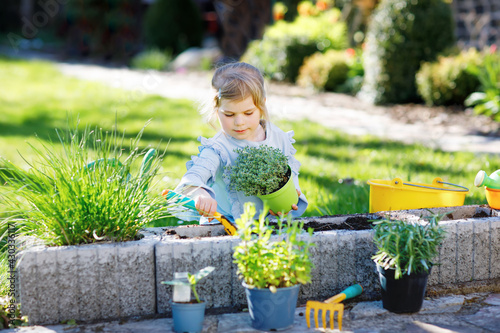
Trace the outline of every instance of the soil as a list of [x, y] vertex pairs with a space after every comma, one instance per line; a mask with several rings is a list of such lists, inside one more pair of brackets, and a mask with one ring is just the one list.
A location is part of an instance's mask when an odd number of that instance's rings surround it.
[[307, 230], [311, 228], [316, 232], [320, 231], [341, 230], [365, 230], [372, 229], [373, 225], [370, 219], [364, 216], [354, 216], [347, 218], [344, 222], [338, 223], [328, 223], [312, 221], [305, 224], [303, 229]]
[[[372, 229], [373, 225], [372, 221], [374, 218], [369, 218], [365, 216], [355, 216], [349, 217], [344, 221], [340, 223], [329, 223], [314, 221], [308, 222], [304, 224], [304, 230], [309, 230], [307, 229], [312, 228], [314, 232], [326, 231], [337, 230], [367, 230]], [[270, 223], [271, 226], [277, 226], [277, 223]]]

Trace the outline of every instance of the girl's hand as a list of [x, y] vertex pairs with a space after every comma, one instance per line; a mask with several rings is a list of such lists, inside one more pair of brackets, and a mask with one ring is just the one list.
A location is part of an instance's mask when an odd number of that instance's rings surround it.
[[207, 192], [203, 190], [205, 193], [198, 196], [195, 201], [195, 206], [197, 209], [199, 214], [203, 216], [208, 217], [209, 222], [213, 220], [213, 217], [217, 210], [217, 201], [210, 196]]
[[[270, 208], [269, 213], [274, 216], [279, 216], [286, 215], [290, 212], [285, 213], [279, 212], [277, 213], [273, 212]], [[297, 204], [293, 204], [291, 207], [291, 210], [298, 210], [298, 208]], [[299, 197], [300, 197], [301, 193], [302, 192], [297, 189], [296, 190]]]

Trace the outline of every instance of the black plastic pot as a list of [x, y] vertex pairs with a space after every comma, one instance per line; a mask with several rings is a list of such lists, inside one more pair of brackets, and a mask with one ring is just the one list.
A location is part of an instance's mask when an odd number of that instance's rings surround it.
[[417, 312], [421, 309], [426, 289], [427, 281], [431, 270], [430, 268], [428, 273], [423, 273], [404, 275], [399, 279], [395, 279], [395, 269], [390, 269], [386, 270], [377, 264], [377, 269], [381, 285], [382, 293], [382, 299], [383, 307], [388, 310], [395, 313], [410, 313]]

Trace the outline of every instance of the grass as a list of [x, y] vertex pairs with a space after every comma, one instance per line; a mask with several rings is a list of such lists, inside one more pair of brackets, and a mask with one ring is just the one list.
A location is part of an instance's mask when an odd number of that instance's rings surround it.
[[[197, 113], [195, 104], [191, 101], [167, 99], [155, 95], [137, 94], [96, 83], [83, 81], [63, 76], [51, 64], [38, 61], [26, 61], [0, 58], [0, 76], [9, 80], [0, 92], [0, 154], [15, 164], [26, 165], [20, 155], [31, 161], [35, 153], [26, 142], [34, 143], [37, 136], [42, 142], [54, 139], [55, 133], [54, 128], [65, 128], [68, 115], [81, 118], [79, 123], [112, 131], [116, 120], [120, 131], [125, 130], [125, 139], [132, 139], [139, 133], [146, 121], [151, 120], [142, 137], [140, 149], [151, 147], [168, 148], [154, 189], [159, 193], [162, 189], [175, 187], [185, 171], [185, 163], [198, 152], [196, 138], [200, 135], [210, 137], [215, 133], [213, 129], [202, 123]], [[371, 136], [357, 137], [330, 130], [316, 123], [303, 121], [277, 123], [284, 131], [294, 129], [298, 161], [302, 163], [300, 179], [302, 189], [310, 203], [305, 215], [364, 213], [368, 211], [369, 187], [365, 182], [370, 179], [390, 179], [399, 177], [407, 181], [430, 183], [437, 176], [449, 182], [466, 186], [471, 190], [466, 199], [466, 204], [486, 204], [483, 189], [473, 188], [474, 175], [481, 169], [491, 172], [500, 168], [500, 157], [463, 152], [449, 153], [431, 149], [420, 145], [410, 145], [384, 140]]]

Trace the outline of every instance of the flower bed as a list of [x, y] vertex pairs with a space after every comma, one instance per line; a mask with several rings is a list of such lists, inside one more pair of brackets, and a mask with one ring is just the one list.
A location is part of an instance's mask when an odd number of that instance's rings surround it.
[[[199, 283], [200, 294], [207, 295], [207, 308], [230, 309], [246, 307], [245, 291], [236, 276], [236, 267], [232, 262], [232, 250], [239, 240], [235, 237], [224, 235], [222, 226], [214, 225], [147, 229], [143, 239], [129, 242], [30, 249], [25, 252], [19, 266], [21, 300], [23, 313], [29, 316], [29, 324], [48, 324], [70, 319], [86, 321], [170, 313], [171, 289], [159, 282], [172, 279], [175, 271], [194, 271], [209, 265], [217, 267], [209, 279]], [[464, 206], [432, 210], [437, 212], [454, 211], [441, 222], [447, 233], [437, 261], [442, 264], [434, 268], [429, 279], [429, 287], [446, 289], [452, 286], [459, 288], [465, 282], [486, 281], [500, 278], [500, 267], [496, 264], [500, 259], [500, 211], [478, 206]], [[302, 287], [299, 296], [300, 304], [310, 299], [326, 299], [352, 283], [360, 283], [364, 288], [363, 298], [368, 299], [378, 297], [378, 283], [374, 264], [370, 257], [375, 253], [372, 230], [328, 230], [313, 233], [313, 241], [317, 245], [310, 250], [315, 266], [312, 273], [312, 283]], [[350, 218], [363, 216], [368, 219], [385, 213], [304, 218], [305, 222], [313, 222], [325, 224], [341, 224]], [[391, 217], [405, 219], [418, 219], [426, 210], [390, 212]]]

